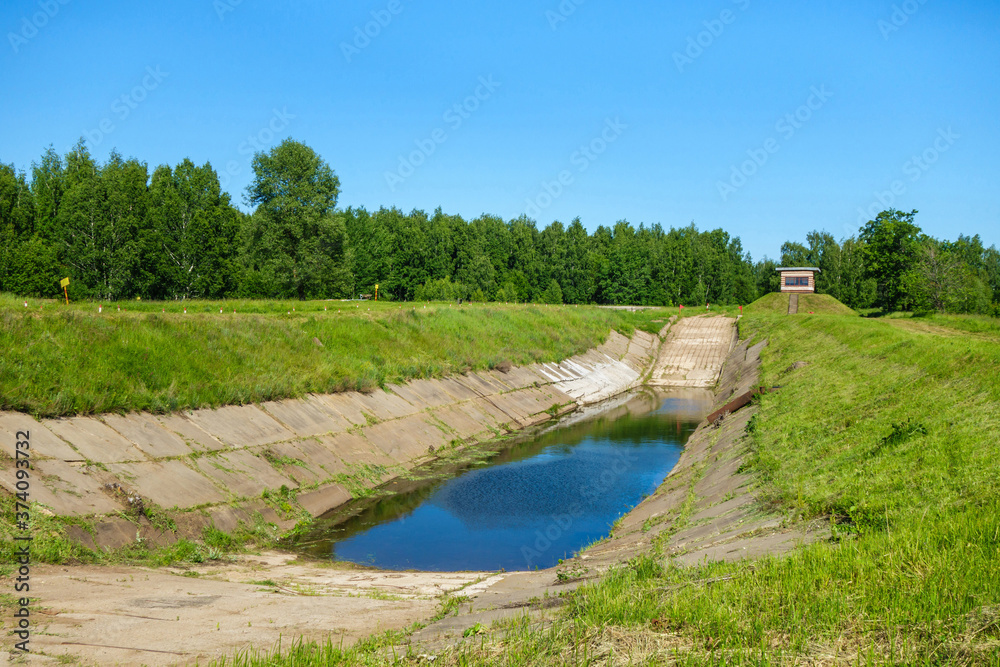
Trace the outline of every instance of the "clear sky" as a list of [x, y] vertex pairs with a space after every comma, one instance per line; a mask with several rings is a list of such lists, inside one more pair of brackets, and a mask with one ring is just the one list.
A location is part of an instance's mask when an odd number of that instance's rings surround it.
[[469, 219], [486, 212], [510, 219], [527, 212], [542, 228], [555, 219], [567, 223], [578, 215], [589, 230], [618, 221], [728, 230], [755, 258], [778, 256], [780, 245], [818, 227], [845, 238], [881, 208], [918, 209], [917, 224], [939, 239], [979, 233], [987, 246], [1000, 243], [1000, 1], [946, 2], [939, 0], [806, 2], [746, 0], [699, 2], [551, 0], [474, 3], [440, 0], [367, 0], [363, 2], [192, 0], [155, 3], [91, 0], [4, 0], [0, 7], [2, 89], [0, 161], [28, 170], [50, 143], [63, 154], [83, 135], [102, 162], [113, 148], [150, 164], [211, 161], [237, 204], [251, 178], [250, 155], [290, 136], [308, 144], [333, 166], [342, 183], [341, 206], [394, 206], [460, 214]]

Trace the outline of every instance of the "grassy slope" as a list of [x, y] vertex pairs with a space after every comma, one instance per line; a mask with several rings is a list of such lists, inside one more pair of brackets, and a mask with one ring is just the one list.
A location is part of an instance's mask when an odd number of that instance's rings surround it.
[[370, 303], [342, 302], [197, 302], [184, 304], [136, 302], [105, 305], [100, 315], [96, 304], [68, 305], [47, 302], [0, 297], [0, 408], [50, 416], [136, 410], [164, 411], [251, 402], [350, 389], [368, 390], [387, 383], [491, 367], [505, 359], [516, 364], [560, 360], [600, 344], [612, 328], [628, 334], [636, 327], [657, 331], [663, 324], [650, 321], [664, 317], [655, 311], [628, 312], [584, 307]]
[[[853, 315], [855, 312], [831, 296], [822, 294], [801, 294], [799, 297], [798, 314], [830, 314]], [[789, 295], [780, 293], [770, 293], [750, 304], [745, 309], [747, 314], [778, 314], [783, 315], [787, 314]]]
[[[474, 641], [460, 651], [442, 655], [434, 664], [674, 664], [791, 664], [1000, 664], [1000, 377], [1000, 346], [990, 337], [963, 335], [945, 319], [934, 322], [942, 331], [915, 330], [892, 320], [822, 315], [804, 318], [755, 314], [744, 319], [744, 333], [772, 341], [764, 353], [765, 384], [782, 384], [783, 390], [764, 396], [749, 439], [766, 504], [795, 521], [820, 519], [831, 523], [836, 539], [799, 550], [787, 558], [682, 569], [665, 566], [653, 556], [626, 564], [600, 583], [580, 589], [558, 621], [546, 630], [510, 622], [484, 642]], [[244, 656], [224, 664], [386, 664], [381, 650], [400, 640], [386, 635], [345, 653], [331, 646], [302, 646], [282, 657]], [[968, 328], [996, 331], [996, 325], [984, 321]], [[810, 362], [804, 369], [785, 371], [795, 361]]]

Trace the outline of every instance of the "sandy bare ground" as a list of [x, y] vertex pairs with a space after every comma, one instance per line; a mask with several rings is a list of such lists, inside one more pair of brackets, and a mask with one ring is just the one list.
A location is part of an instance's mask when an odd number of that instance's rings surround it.
[[[178, 665], [201, 664], [248, 647], [265, 648], [299, 639], [343, 642], [345, 646], [379, 631], [404, 628], [435, 615], [441, 595], [459, 590], [472, 596], [503, 577], [489, 573], [388, 572], [299, 560], [293, 555], [267, 551], [261, 555], [244, 556], [227, 563], [207, 563], [190, 569], [39, 565], [32, 569], [32, 594], [38, 605], [32, 619], [33, 631], [27, 664], [134, 665]], [[10, 650], [10, 637], [4, 631], [4, 648]], [[12, 590], [12, 582], [6, 581], [2, 588]]]

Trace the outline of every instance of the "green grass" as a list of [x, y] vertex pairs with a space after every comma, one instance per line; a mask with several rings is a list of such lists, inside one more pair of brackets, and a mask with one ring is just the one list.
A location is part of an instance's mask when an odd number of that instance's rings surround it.
[[[833, 538], [799, 549], [787, 557], [680, 568], [653, 552], [621, 565], [600, 581], [581, 587], [547, 626], [507, 620], [438, 657], [436, 665], [497, 664], [526, 665], [603, 664], [811, 664], [1000, 665], [1000, 374], [1000, 345], [993, 339], [996, 323], [986, 319], [929, 317], [932, 327], [909, 325], [929, 319], [867, 318], [825, 314], [795, 318], [757, 311], [742, 320], [743, 334], [771, 341], [762, 353], [765, 385], [781, 384], [782, 390], [762, 396], [747, 447], [765, 507], [786, 517], [789, 523], [819, 522], [832, 530]], [[423, 664], [415, 657], [387, 655], [384, 644], [373, 643], [338, 652], [314, 644], [307, 653], [268, 653], [240, 665]], [[794, 361], [810, 364], [788, 371]]]
[[[831, 296], [822, 294], [799, 294], [798, 315], [813, 314], [826, 314], [855, 315], [856, 313], [838, 300]], [[745, 307], [746, 314], [787, 314], [789, 299], [789, 294], [775, 292], [766, 295]]]
[[97, 314], [98, 304], [44, 301], [0, 296], [0, 409], [27, 412], [41, 417], [139, 410], [159, 412], [253, 402], [347, 390], [367, 391], [389, 383], [488, 368], [507, 361], [517, 364], [560, 360], [599, 345], [613, 328], [628, 335], [636, 328], [657, 331], [665, 311], [646, 310], [633, 313], [592, 307], [479, 304], [403, 304], [387, 302], [249, 301], [103, 304], [103, 313]]

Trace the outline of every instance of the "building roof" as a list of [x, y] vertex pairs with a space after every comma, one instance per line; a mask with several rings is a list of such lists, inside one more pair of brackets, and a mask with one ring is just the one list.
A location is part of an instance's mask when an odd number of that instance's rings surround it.
[[774, 270], [779, 271], [809, 271], [820, 272], [821, 270], [816, 267], [779, 267]]

